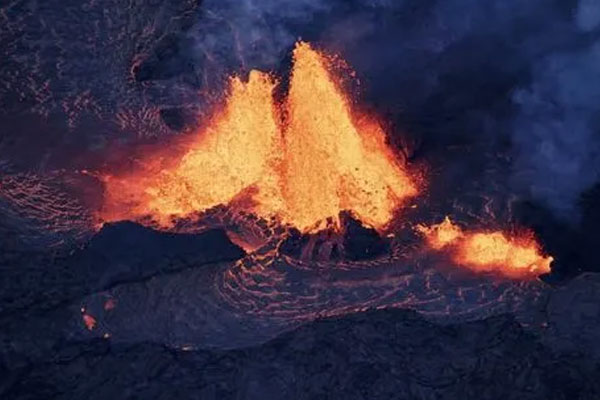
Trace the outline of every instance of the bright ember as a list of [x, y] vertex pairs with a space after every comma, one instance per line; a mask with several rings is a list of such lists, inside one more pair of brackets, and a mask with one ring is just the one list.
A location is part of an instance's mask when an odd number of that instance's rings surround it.
[[507, 233], [498, 231], [492, 232], [465, 232], [447, 217], [442, 223], [429, 227], [420, 225], [416, 228], [424, 235], [429, 246], [435, 250], [448, 249], [454, 262], [459, 265], [467, 267], [475, 271], [480, 271], [484, 272], [495, 271], [507, 276], [515, 278], [533, 277], [541, 274], [550, 272], [550, 266], [554, 258], [542, 255], [539, 245], [532, 234], [525, 234], [511, 238]]
[[273, 93], [276, 83], [269, 74], [252, 70], [247, 82], [232, 77], [225, 103], [176, 163], [158, 168], [152, 160], [143, 161], [145, 167], [126, 176], [105, 176], [105, 203], [101, 216], [102, 220], [137, 219], [148, 216], [167, 228], [173, 217], [181, 217], [222, 204], [233, 204], [265, 218], [274, 217], [305, 232], [316, 231], [328, 223], [339, 224], [338, 215], [343, 210], [351, 211], [364, 223], [379, 229], [384, 228], [398, 208], [409, 198], [418, 194], [416, 185], [385, 142], [385, 134], [379, 125], [353, 111], [350, 100], [332, 72], [332, 60], [325, 55], [316, 51], [307, 43], [298, 42], [293, 54], [294, 63], [287, 96], [280, 104], [274, 100]]

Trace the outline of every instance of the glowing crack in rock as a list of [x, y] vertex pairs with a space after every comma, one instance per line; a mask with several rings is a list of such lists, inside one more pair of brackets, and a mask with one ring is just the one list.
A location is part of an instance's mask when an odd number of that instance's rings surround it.
[[168, 227], [173, 217], [182, 217], [223, 204], [230, 204], [268, 219], [273, 218], [306, 232], [315, 231], [330, 223], [339, 227], [338, 214], [344, 210], [350, 211], [364, 223], [379, 229], [383, 229], [403, 202], [417, 194], [417, 186], [385, 142], [385, 133], [378, 124], [354, 111], [350, 100], [331, 71], [333, 66], [330, 57], [316, 51], [307, 43], [298, 42], [293, 54], [294, 63], [287, 97], [280, 103], [275, 102], [273, 94], [276, 83], [270, 75], [257, 71], [250, 72], [247, 82], [232, 77], [224, 106], [198, 135], [178, 161], [167, 167], [157, 167], [158, 161], [145, 160], [145, 168], [127, 175], [103, 177], [106, 185], [105, 204], [100, 214], [102, 220], [141, 219], [148, 216], [161, 225]]
[[542, 255], [540, 247], [531, 233], [527, 233], [511, 236], [504, 232], [498, 231], [490, 231], [466, 232], [447, 218], [441, 223], [430, 227], [422, 225], [417, 225], [417, 230], [424, 235], [429, 246], [435, 250], [447, 249], [450, 253], [452, 260], [457, 264], [477, 271], [486, 272], [495, 271], [509, 277], [518, 278], [534, 277], [549, 272], [553, 257]]
[[96, 328], [97, 323], [96, 319], [92, 316], [84, 313], [82, 316], [83, 321], [87, 329], [91, 331]]

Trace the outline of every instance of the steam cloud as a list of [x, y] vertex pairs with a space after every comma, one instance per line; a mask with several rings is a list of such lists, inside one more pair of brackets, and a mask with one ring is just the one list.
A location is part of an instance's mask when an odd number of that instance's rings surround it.
[[561, 216], [567, 216], [573, 213], [580, 192], [592, 186], [599, 178], [600, 146], [599, 129], [600, 85], [591, 84], [600, 77], [600, 41], [579, 51], [552, 54], [537, 62], [533, 68], [535, 79], [529, 87], [516, 90], [512, 98], [519, 107], [519, 112], [515, 119], [513, 138], [515, 155], [513, 184], [521, 191], [544, 201]]
[[492, 143], [491, 151], [501, 142], [509, 142], [513, 169], [507, 179], [510, 189], [522, 198], [540, 202], [560, 216], [571, 218], [576, 215], [579, 194], [600, 180], [600, 5], [597, 0], [489, 0], [408, 0], [398, 1], [376, 0], [331, 1], [319, 0], [263, 0], [227, 1], [207, 0], [203, 3], [206, 19], [228, 22], [208, 32], [204, 20], [193, 33], [201, 53], [227, 55], [233, 68], [277, 69], [297, 37], [319, 41], [326, 46], [342, 53], [369, 83], [366, 87], [371, 101], [396, 109], [400, 119], [417, 121], [412, 128], [432, 143]]

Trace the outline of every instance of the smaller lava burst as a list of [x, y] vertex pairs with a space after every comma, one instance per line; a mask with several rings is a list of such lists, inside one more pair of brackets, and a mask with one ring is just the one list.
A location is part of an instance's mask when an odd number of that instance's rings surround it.
[[[139, 220], [147, 216], [168, 228], [173, 217], [182, 217], [223, 204], [229, 204], [267, 219], [274, 217], [305, 232], [314, 232], [330, 224], [339, 226], [339, 213], [347, 209], [364, 223], [379, 229], [385, 227], [397, 209], [409, 198], [417, 195], [417, 185], [386, 144], [385, 134], [379, 124], [353, 110], [351, 99], [343, 92], [340, 83], [333, 73], [335, 63], [331, 58], [315, 50], [308, 43], [298, 42], [293, 54], [294, 61], [287, 96], [281, 103], [275, 100], [273, 92], [277, 84], [270, 75], [259, 71], [251, 71], [247, 82], [233, 77], [223, 106], [186, 147], [182, 157], [166, 153], [141, 160], [142, 168], [125, 176], [105, 176], [105, 203], [100, 218], [106, 221], [122, 219]], [[160, 165], [159, 158], [171, 159], [169, 166]]]
[[91, 331], [95, 329], [97, 325], [97, 320], [91, 315], [85, 312], [85, 309], [82, 309], [82, 319], [85, 326], [89, 331]]
[[554, 258], [542, 255], [541, 250], [532, 233], [526, 233], [511, 237], [507, 233], [499, 231], [486, 232], [482, 231], [474, 232], [466, 232], [460, 227], [452, 222], [448, 216], [442, 223], [431, 226], [418, 225], [417, 230], [425, 236], [427, 244], [434, 250], [448, 250], [453, 261], [457, 264], [478, 271], [485, 272], [494, 271], [513, 278], [522, 278], [533, 277], [550, 272], [550, 266]]

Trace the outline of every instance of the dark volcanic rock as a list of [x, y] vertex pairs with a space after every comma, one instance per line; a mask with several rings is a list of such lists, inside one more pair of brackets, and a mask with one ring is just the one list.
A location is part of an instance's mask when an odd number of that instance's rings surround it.
[[173, 107], [171, 108], [164, 108], [160, 110], [160, 116], [165, 125], [170, 129], [174, 131], [183, 131], [194, 123], [194, 119], [184, 107]]
[[161, 273], [173, 272], [186, 268], [219, 262], [232, 261], [242, 258], [246, 253], [231, 241], [223, 230], [211, 230], [198, 234], [179, 234], [157, 231], [128, 221], [106, 224], [93, 238], [88, 245], [73, 257], [72, 261], [83, 269], [87, 269], [90, 276], [106, 285], [110, 285], [116, 282], [143, 279]]
[[284, 254], [300, 260], [309, 261], [341, 261], [344, 257], [344, 252], [342, 240], [342, 236], [333, 228], [326, 228], [314, 233], [303, 233], [295, 229], [291, 229], [288, 236], [283, 242], [280, 247], [280, 251]]
[[[6, 239], [0, 242], [0, 267], [3, 277], [0, 287], [0, 318], [20, 314], [50, 309], [96, 291], [102, 291], [120, 282], [143, 281], [159, 274], [171, 273], [189, 268], [194, 268], [213, 263], [234, 261], [244, 256], [244, 251], [232, 243], [223, 230], [212, 230], [199, 234], [175, 234], [156, 231], [131, 222], [121, 222], [106, 225], [90, 241], [87, 245], [71, 254], [54, 254], [49, 252], [16, 250], [6, 247]], [[5, 238], [9, 238], [8, 232], [1, 232]]]
[[257, 347], [227, 351], [172, 349], [156, 344], [144, 343], [127, 346], [111, 345], [110, 340], [94, 340], [87, 342], [64, 343], [43, 361], [33, 364], [23, 361], [17, 366], [0, 361], [2, 399], [107, 399], [240, 399], [457, 399], [595, 399], [600, 395], [599, 368], [576, 355], [556, 354], [525, 333], [511, 317], [499, 316], [480, 321], [443, 327], [427, 322], [413, 312], [395, 310], [364, 313], [312, 323]]
[[567, 351], [584, 353], [600, 361], [600, 344], [598, 340], [600, 329], [600, 274], [587, 273], [579, 276], [553, 292], [548, 302], [546, 310], [548, 317], [548, 330], [544, 339], [554, 347]]
[[389, 243], [380, 236], [375, 229], [366, 227], [347, 213], [342, 213], [341, 217], [344, 233], [343, 247], [345, 252], [346, 258], [353, 261], [373, 258], [381, 255], [390, 250]]
[[193, 60], [190, 56], [193, 52], [190, 46], [193, 44], [176, 34], [171, 34], [161, 39], [155, 46], [150, 56], [139, 64], [133, 67], [133, 73], [136, 81], [141, 82], [155, 80], [165, 80], [180, 75], [194, 72]]
[[296, 230], [291, 230], [288, 237], [282, 244], [280, 250], [285, 254], [299, 259], [308, 260], [331, 261], [347, 260], [354, 261], [374, 259], [387, 253], [390, 249], [389, 242], [380, 236], [376, 230], [365, 226], [347, 212], [340, 212], [341, 233], [332, 228], [327, 228], [315, 233], [304, 234]]
[[93, 260], [101, 258], [111, 262], [133, 261], [139, 263], [146, 263], [158, 260], [163, 257], [177, 256], [192, 261], [196, 260], [203, 263], [241, 258], [244, 254], [243, 250], [231, 242], [224, 231], [216, 229], [199, 234], [179, 234], [157, 231], [129, 221], [123, 221], [115, 223], [106, 224], [92, 239], [83, 251], [86, 257]]
[[289, 231], [289, 236], [281, 243], [280, 250], [283, 254], [291, 256], [295, 258], [301, 258], [302, 254], [303, 248], [308, 245], [310, 239], [309, 235], [303, 235], [299, 230], [293, 229]]

